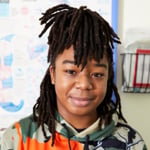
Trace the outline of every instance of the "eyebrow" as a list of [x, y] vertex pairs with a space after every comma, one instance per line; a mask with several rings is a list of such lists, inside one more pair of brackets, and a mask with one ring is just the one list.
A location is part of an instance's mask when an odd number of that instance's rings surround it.
[[[107, 65], [103, 63], [97, 63], [95, 64], [92, 65], [98, 67], [103, 67], [107, 69]], [[75, 64], [75, 62], [71, 60], [65, 60], [61, 63], [64, 64], [69, 64], [67, 63], [71, 64]]]
[[98, 64], [94, 64], [94, 66], [103, 67], [107, 69], [107, 65], [103, 63], [96, 63]]
[[75, 64], [75, 62], [71, 60], [65, 60], [61, 63], [64, 64], [68, 64], [66, 63]]

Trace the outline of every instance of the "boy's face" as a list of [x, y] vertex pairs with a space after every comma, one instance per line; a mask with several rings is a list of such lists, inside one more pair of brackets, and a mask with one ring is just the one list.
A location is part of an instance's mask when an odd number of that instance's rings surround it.
[[79, 118], [85, 117], [93, 119], [93, 123], [97, 118], [97, 114], [96, 110], [98, 106], [103, 100], [105, 96], [107, 88], [108, 74], [108, 62], [106, 57], [104, 56], [102, 60], [98, 64], [96, 61], [92, 60], [87, 62], [87, 64], [83, 70], [81, 71], [82, 66], [77, 67], [74, 63], [74, 55], [73, 46], [70, 47], [70, 48], [66, 50], [61, 54], [57, 56], [55, 63], [55, 71], [52, 66], [51, 68], [50, 66], [50, 71], [52, 83], [55, 87], [57, 100], [57, 107], [58, 111], [65, 119], [71, 123], [74, 118], [81, 117]]

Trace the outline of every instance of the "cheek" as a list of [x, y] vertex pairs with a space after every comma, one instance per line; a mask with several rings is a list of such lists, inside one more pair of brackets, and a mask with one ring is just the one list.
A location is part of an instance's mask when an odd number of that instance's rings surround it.
[[59, 86], [61, 88], [65, 88], [62, 90], [66, 90], [64, 89], [71, 85], [71, 81], [64, 77], [63, 78], [60, 74], [60, 76], [58, 76], [54, 79], [56, 79], [55, 82], [55, 87], [56, 85], [59, 89]]
[[55, 88], [57, 96], [61, 97], [68, 94], [69, 92], [72, 88], [73, 83], [71, 82], [74, 82], [67, 79], [68, 78], [63, 78], [61, 76], [54, 78], [56, 79], [55, 82]]
[[97, 93], [99, 95], [99, 99], [102, 101], [104, 98], [107, 92], [107, 82], [103, 82], [102, 84], [98, 85], [97, 86], [97, 90], [98, 88]]
[[100, 89], [99, 92], [100, 94], [99, 95], [101, 98], [103, 100], [106, 94], [107, 90], [108, 89], [104, 87]]

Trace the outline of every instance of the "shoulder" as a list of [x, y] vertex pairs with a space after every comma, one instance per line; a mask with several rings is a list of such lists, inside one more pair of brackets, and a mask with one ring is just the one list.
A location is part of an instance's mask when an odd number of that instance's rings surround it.
[[116, 126], [116, 129], [114, 135], [117, 139], [125, 143], [126, 143], [128, 149], [136, 149], [145, 150], [143, 149], [147, 150], [146, 149], [145, 143], [140, 133], [128, 124], [123, 122], [118, 122]]
[[33, 116], [31, 115], [29, 116], [28, 116], [16, 122], [7, 129], [6, 130], [3, 135], [2, 138], [1, 144], [1, 148], [5, 150], [6, 149], [17, 149], [18, 143], [21, 142], [25, 143], [27, 139], [27, 137], [32, 139], [33, 137], [36, 138], [41, 137], [39, 136], [43, 137], [43, 133], [40, 127], [38, 127], [36, 122], [33, 120]]
[[29, 130], [30, 130], [30, 127], [33, 126], [37, 126], [35, 122], [33, 120], [33, 116], [31, 115], [29, 116], [28, 116], [19, 120], [20, 121], [17, 121], [14, 123], [8, 128], [6, 130], [4, 133], [4, 136], [11, 132], [12, 133], [17, 131], [18, 129], [24, 132], [24, 131]]
[[13, 128], [17, 129], [19, 133], [19, 129], [21, 132], [21, 134], [28, 136], [32, 136], [32, 135], [37, 129], [38, 128], [37, 124], [33, 119], [33, 115], [29, 115], [31, 116], [28, 116], [20, 120], [13, 125]]

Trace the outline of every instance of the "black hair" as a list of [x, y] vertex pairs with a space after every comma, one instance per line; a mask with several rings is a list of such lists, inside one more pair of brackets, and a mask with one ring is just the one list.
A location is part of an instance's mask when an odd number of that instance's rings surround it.
[[[126, 121], [122, 115], [120, 99], [116, 85], [114, 83], [113, 55], [114, 43], [121, 43], [117, 35], [109, 24], [101, 15], [96, 12], [89, 9], [85, 6], [81, 6], [80, 8], [75, 8], [70, 6], [66, 4], [61, 4], [47, 10], [40, 19], [42, 25], [45, 24], [45, 26], [43, 30], [39, 36], [41, 37], [49, 28], [48, 43], [49, 47], [48, 56], [48, 63], [54, 67], [56, 58], [59, 54], [63, 53], [64, 49], [66, 49], [73, 45], [74, 51], [74, 58], [76, 66], [82, 65], [82, 69], [84, 68], [87, 62], [87, 59], [90, 59], [94, 58], [98, 63], [103, 57], [104, 53], [106, 54], [109, 64], [109, 77], [107, 85], [107, 90], [106, 95], [102, 103], [97, 107], [97, 113], [101, 120], [99, 124], [99, 128], [101, 128], [103, 121], [107, 125], [112, 119], [112, 113], [117, 112], [120, 119]], [[40, 127], [41, 124], [44, 135], [48, 139], [44, 128], [44, 124], [47, 124], [49, 130], [52, 135], [52, 145], [54, 144], [55, 138], [55, 112], [57, 108], [56, 103], [56, 95], [54, 86], [51, 82], [50, 73], [48, 68], [40, 87], [40, 95], [36, 103], [33, 108], [33, 113], [36, 120]], [[112, 93], [116, 98], [115, 103], [112, 99]]]

